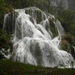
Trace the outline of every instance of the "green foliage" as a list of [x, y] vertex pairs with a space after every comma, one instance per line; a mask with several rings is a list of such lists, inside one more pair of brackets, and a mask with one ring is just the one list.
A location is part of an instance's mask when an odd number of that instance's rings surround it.
[[[14, 7], [19, 8], [23, 8], [31, 6], [36, 6], [41, 5], [39, 4], [43, 2], [47, 0], [37, 0], [39, 1], [35, 0], [5, 0], [7, 4], [12, 4]], [[18, 4], [18, 5], [17, 6], [17, 4]]]
[[62, 49], [70, 53], [71, 53], [71, 52], [73, 49], [72, 45], [73, 46], [75, 46], [75, 37], [70, 34], [66, 34], [62, 36], [61, 46], [61, 50]]
[[16, 8], [23, 8], [33, 6], [35, 6], [45, 11], [47, 11], [53, 14], [55, 13], [56, 9], [54, 6], [52, 6], [49, 0], [5, 0], [5, 1], [8, 5], [11, 4]]
[[5, 4], [4, 0], [0, 0], [0, 14], [4, 12], [4, 8]]
[[67, 41], [63, 39], [61, 42], [61, 49], [66, 51], [70, 53], [71, 53], [71, 44]]
[[64, 35], [63, 35], [62, 39], [65, 39], [67, 41], [71, 44], [75, 46], [75, 37], [70, 34], [66, 34]]
[[5, 8], [5, 4], [4, 0], [0, 0], [0, 30], [2, 28], [3, 20], [4, 12]]
[[61, 10], [58, 15], [58, 19], [59, 19], [66, 32], [67, 32], [75, 36], [75, 32], [74, 34], [75, 28], [75, 12], [72, 10], [67, 9], [65, 10]]
[[10, 11], [10, 13], [14, 13], [14, 9], [12, 5], [10, 3], [7, 8], [6, 8], [9, 14]]
[[51, 5], [49, 8], [49, 12], [50, 14], [54, 14], [55, 15], [57, 10], [56, 7], [55, 7]]
[[53, 35], [53, 37], [56, 37], [58, 35], [58, 31], [53, 21], [55, 19], [49, 19], [50, 25], [50, 29]]
[[[2, 56], [1, 51], [5, 54], [7, 54], [7, 51], [9, 48], [11, 53], [13, 48], [11, 40], [11, 35], [9, 35], [5, 32], [2, 30], [0, 30], [0, 55], [1, 57]], [[2, 51], [3, 48], [5, 51]], [[3, 58], [0, 57], [0, 58], [1, 59]]]
[[49, 68], [45, 67], [37, 66], [30, 65], [17, 62], [11, 61], [6, 61], [2, 60], [4, 61], [0, 61], [0, 75], [39, 75], [37, 74], [42, 75], [75, 75], [75, 69], [67, 69], [63, 68], [65, 69], [55, 68]]

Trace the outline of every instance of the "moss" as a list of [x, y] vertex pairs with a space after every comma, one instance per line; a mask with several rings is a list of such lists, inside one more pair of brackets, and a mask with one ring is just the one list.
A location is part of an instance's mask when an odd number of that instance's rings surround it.
[[50, 25], [50, 29], [53, 34], [53, 37], [56, 37], [58, 35], [58, 31], [54, 23], [52, 22], [56, 19], [52, 18], [52, 19], [49, 18]]
[[61, 49], [62, 49], [70, 53], [71, 53], [71, 47], [70, 42], [69, 44], [66, 40], [62, 40], [61, 43]]
[[11, 12], [9, 13], [14, 13], [15, 11], [12, 5], [10, 4], [9, 3], [7, 11]]
[[68, 33], [64, 35], [63, 34], [62, 39], [64, 39], [70, 43], [71, 44], [75, 46], [75, 37]]
[[62, 49], [70, 53], [71, 53], [71, 52], [73, 49], [72, 45], [73, 46], [75, 46], [75, 37], [70, 34], [66, 34], [62, 36], [61, 44], [59, 45], [61, 45], [61, 49]]

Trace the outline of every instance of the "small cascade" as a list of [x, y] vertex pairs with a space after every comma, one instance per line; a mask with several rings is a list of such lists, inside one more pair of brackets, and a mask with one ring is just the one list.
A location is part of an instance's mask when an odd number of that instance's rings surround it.
[[[62, 35], [65, 33], [63, 28], [58, 20], [55, 20], [55, 17], [53, 15], [46, 13], [42, 11], [38, 8], [34, 7], [28, 7], [30, 8], [18, 9], [14, 11], [18, 14], [18, 15], [15, 20], [15, 24], [14, 25], [15, 27], [13, 33], [14, 31], [13, 43], [14, 43], [13, 47], [14, 47], [12, 55], [11, 55], [13, 60], [15, 61], [19, 61], [20, 62], [32, 64], [38, 66], [36, 65], [41, 65], [47, 67], [67, 67], [67, 69], [70, 65], [72, 60], [72, 62], [74, 62], [73, 57], [68, 53], [66, 51], [60, 50], [60, 46], [61, 36]], [[58, 33], [58, 35], [55, 35], [57, 36], [53, 38], [53, 33], [54, 31], [53, 31], [52, 33], [51, 28], [54, 30], [53, 28], [54, 27], [55, 27]], [[7, 18], [5, 16], [4, 23], [5, 28], [6, 26]], [[9, 15], [6, 16], [9, 17]], [[54, 26], [51, 25], [53, 24]], [[51, 22], [52, 20], [52, 24]]]
[[62, 26], [60, 22], [60, 21], [57, 20], [56, 23], [56, 25], [59, 35], [61, 35], [65, 34], [64, 28]]
[[7, 28], [6, 27], [7, 19], [9, 14], [5, 14], [4, 18], [3, 29]]
[[15, 11], [14, 13], [9, 13], [5, 14], [3, 26], [3, 29], [8, 33], [13, 34], [15, 30], [15, 22], [18, 15]]
[[75, 46], [73, 46], [74, 50], [75, 52]]
[[71, 46], [74, 48], [71, 50], [71, 53], [74, 59], [75, 59], [75, 46]]

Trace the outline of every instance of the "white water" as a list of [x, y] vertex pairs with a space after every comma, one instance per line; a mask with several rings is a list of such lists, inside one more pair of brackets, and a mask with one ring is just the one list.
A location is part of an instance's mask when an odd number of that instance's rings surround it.
[[[68, 53], [62, 50], [60, 50], [60, 46], [61, 36], [62, 35], [64, 34], [64, 30], [60, 23], [58, 22], [60, 21], [54, 21], [56, 27], [57, 27], [59, 35], [58, 33], [58, 36], [53, 39], [52, 37], [53, 35], [49, 27], [50, 27], [49, 17], [50, 19], [54, 18], [54, 16], [49, 14], [44, 13], [44, 12], [39, 9], [35, 7], [31, 7], [29, 8], [14, 10], [19, 13], [19, 14], [16, 20], [15, 27], [15, 31], [13, 41], [14, 45], [12, 46], [14, 47], [12, 55], [14, 61], [18, 61], [20, 62], [27, 63], [35, 65], [40, 65], [48, 67], [52, 67], [56, 66], [59, 67], [63, 66], [64, 67], [68, 67], [70, 66], [72, 61], [74, 61], [71, 55]], [[38, 18], [38, 16], [37, 11], [38, 13], [39, 11], [40, 17]], [[46, 25], [48, 28], [48, 30], [46, 30]], [[40, 19], [38, 22], [37, 23], [37, 19]], [[27, 10], [28, 14], [25, 13]]]
[[5, 14], [4, 18], [3, 29], [5, 29], [6, 23], [7, 20], [6, 20], [8, 16], [8, 14]]

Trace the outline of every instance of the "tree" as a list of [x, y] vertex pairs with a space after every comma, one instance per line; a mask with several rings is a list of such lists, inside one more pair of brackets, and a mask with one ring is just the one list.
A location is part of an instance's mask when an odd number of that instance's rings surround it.
[[4, 55], [3, 54], [7, 55], [8, 54], [8, 50], [9, 48], [11, 53], [12, 52], [13, 46], [11, 40], [11, 35], [7, 34], [5, 31], [1, 30], [0, 31], [0, 59], [3, 59]]
[[0, 0], [0, 30], [2, 27], [3, 23], [3, 19], [5, 7], [5, 3], [4, 0]]
[[64, 9], [66, 10], [61, 10], [59, 13], [57, 18], [59, 19], [66, 32], [71, 34], [75, 36], [75, 32], [74, 34], [75, 28], [75, 12], [74, 11], [69, 9]]

